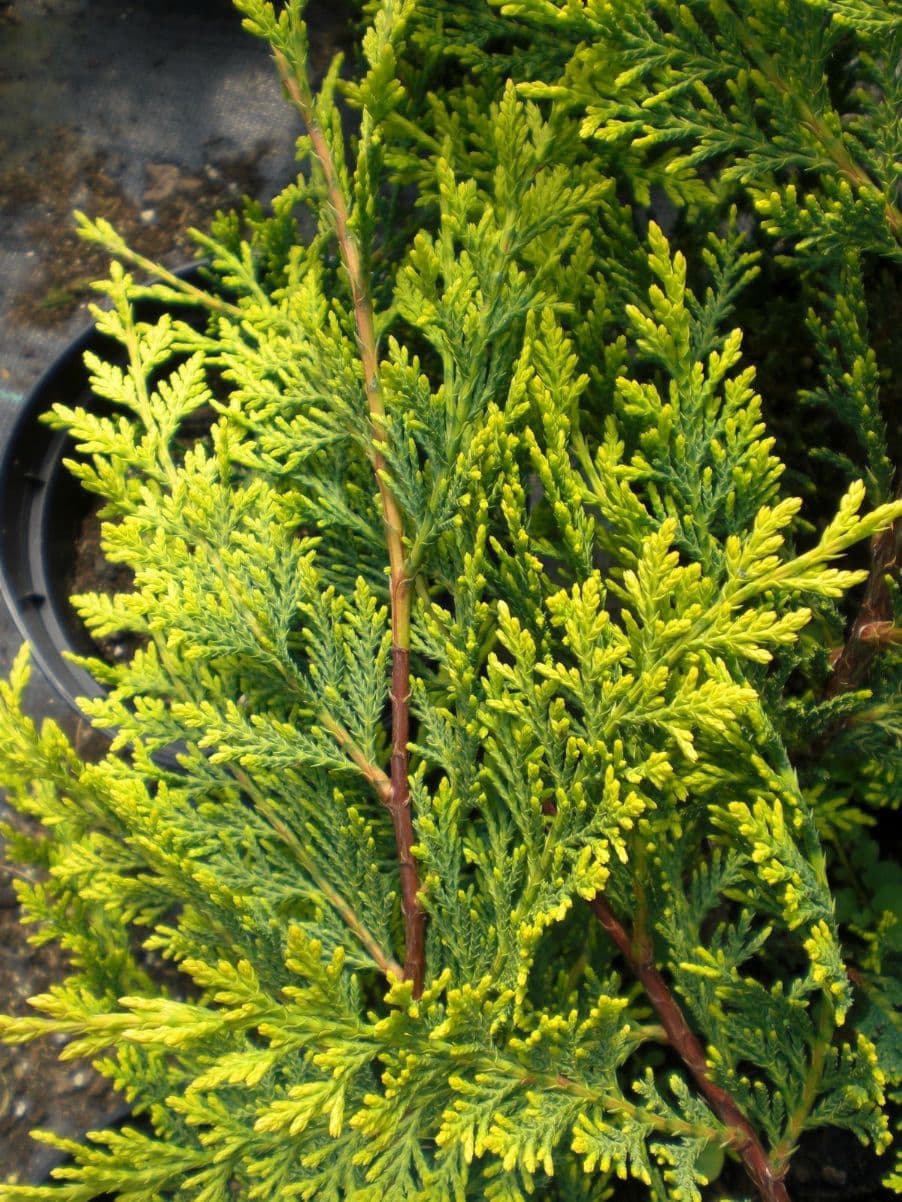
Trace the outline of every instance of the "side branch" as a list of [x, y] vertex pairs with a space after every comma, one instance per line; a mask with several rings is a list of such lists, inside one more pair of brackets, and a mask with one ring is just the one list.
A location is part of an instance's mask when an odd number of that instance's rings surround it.
[[[761, 74], [776, 91], [794, 105], [801, 125], [809, 130], [818, 140], [823, 150], [832, 161], [842, 176], [857, 188], [865, 188], [872, 192], [881, 193], [880, 186], [859, 163], [854, 160], [841, 135], [834, 132], [801, 94], [790, 89], [780, 70], [759, 38], [752, 33], [749, 22], [741, 20], [732, 9], [729, 0], [718, 0], [718, 5], [732, 16], [737, 28], [742, 31], [742, 40]], [[886, 200], [884, 207], [884, 213], [888, 227], [897, 239], [902, 235], [902, 213], [892, 200]]]
[[782, 1178], [774, 1173], [766, 1151], [758, 1135], [734, 1098], [711, 1079], [701, 1043], [691, 1029], [675, 996], [653, 961], [647, 941], [632, 936], [615, 915], [600, 893], [589, 904], [604, 929], [619, 950], [642, 985], [665, 1030], [670, 1044], [680, 1057], [712, 1109], [735, 1136], [731, 1145], [741, 1158], [745, 1168], [764, 1202], [789, 1202], [789, 1196]]
[[325, 899], [339, 915], [385, 976], [399, 976], [402, 970], [393, 957], [383, 949], [377, 940], [341, 893], [318, 871], [304, 844], [279, 816], [270, 800], [256, 788], [245, 771], [233, 765], [230, 771], [241, 786], [254, 800], [257, 810], [269, 823], [273, 830], [293, 852]]
[[410, 683], [409, 660], [411, 603], [411, 583], [405, 562], [403, 516], [387, 481], [386, 461], [381, 449], [387, 438], [387, 423], [379, 370], [374, 316], [356, 241], [350, 229], [348, 209], [329, 144], [314, 112], [312, 98], [295, 76], [285, 55], [276, 49], [275, 58], [285, 90], [300, 113], [324, 177], [338, 245], [350, 287], [359, 354], [363, 371], [372, 436], [369, 454], [379, 492], [389, 557], [392, 642], [391, 710], [392, 728], [390, 790], [381, 795], [392, 817], [398, 858], [405, 940], [404, 978], [412, 981], [414, 997], [421, 996], [425, 975], [425, 913], [419, 899], [419, 873], [412, 851], [414, 839], [409, 782], [409, 735]]
[[353, 740], [346, 730], [327, 711], [321, 710], [318, 719], [326, 730], [332, 735], [338, 745], [373, 788], [376, 795], [386, 807], [390, 808], [392, 797], [392, 785], [390, 779], [379, 766], [372, 762]]

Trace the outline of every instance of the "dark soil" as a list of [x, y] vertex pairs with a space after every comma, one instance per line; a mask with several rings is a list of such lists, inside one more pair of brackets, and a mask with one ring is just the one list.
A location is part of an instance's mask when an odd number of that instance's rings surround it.
[[[67, 589], [69, 596], [87, 593], [103, 593], [109, 595], [132, 591], [135, 582], [131, 570], [124, 565], [109, 562], [103, 552], [101, 542], [101, 521], [98, 515], [99, 506], [91, 510], [82, 522], [76, 543], [73, 570]], [[142, 637], [126, 633], [115, 633], [103, 637], [91, 636], [100, 658], [111, 664], [127, 662], [144, 641]]]

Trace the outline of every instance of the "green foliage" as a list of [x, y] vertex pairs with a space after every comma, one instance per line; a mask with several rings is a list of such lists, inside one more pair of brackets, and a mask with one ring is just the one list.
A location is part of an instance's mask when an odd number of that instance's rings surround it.
[[[85, 661], [107, 692], [84, 707], [112, 744], [98, 763], [82, 763], [52, 722], [38, 730], [22, 710], [27, 654], [0, 690], [0, 772], [15, 802], [39, 827], [9, 849], [48, 872], [19, 890], [24, 918], [71, 952], [72, 973], [0, 1029], [8, 1042], [62, 1034], [65, 1057], [89, 1057], [134, 1108], [133, 1126], [52, 1142], [69, 1156], [50, 1186], [0, 1186], [0, 1199], [227, 1200], [597, 1202], [628, 1177], [652, 1199], [694, 1200], [741, 1161], [761, 1198], [783, 1199], [781, 1179], [807, 1131], [844, 1128], [879, 1152], [889, 1143], [885, 1087], [898, 1088], [898, 880], [869, 832], [900, 799], [898, 598], [890, 577], [897, 523], [880, 360], [871, 342], [870, 262], [899, 263], [892, 49], [901, 34], [888, 5], [796, 1], [697, 5], [521, 0], [500, 6], [390, 0], [374, 5], [355, 80], [339, 85], [337, 66], [314, 97], [306, 78], [302, 4], [237, 0], [248, 30], [270, 41], [289, 96], [307, 123], [300, 176], [272, 204], [221, 217], [198, 241], [209, 263], [205, 289], [163, 273], [151, 287], [135, 282], [145, 264], [104, 222], [82, 218], [83, 232], [117, 256], [96, 318], [125, 354], [88, 363], [102, 411], [56, 407], [49, 421], [75, 436], [74, 473], [102, 504], [104, 553], [135, 576], [132, 591], [74, 599], [91, 633], [131, 633], [138, 647], [126, 662]], [[804, 295], [815, 373], [791, 395], [791, 412], [828, 411], [846, 438], [814, 451], [840, 473], [804, 476], [806, 503], [784, 489], [784, 464], [799, 448], [773, 431], [735, 318], [770, 267], [762, 250], [775, 235]], [[423, 989], [412, 964], [411, 872], [427, 924]], [[139, 321], [133, 302], [151, 294], [169, 311], [156, 322]], [[334, 99], [340, 85], [360, 116], [348, 137]], [[414, 845], [404, 836], [402, 788], [409, 789]], [[681, 208], [668, 237], [664, 193]]]

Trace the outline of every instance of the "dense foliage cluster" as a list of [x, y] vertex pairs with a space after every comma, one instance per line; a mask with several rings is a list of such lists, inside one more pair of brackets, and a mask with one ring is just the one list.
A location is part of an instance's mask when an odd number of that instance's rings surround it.
[[[75, 599], [92, 633], [130, 632], [140, 644], [128, 663], [89, 662], [108, 693], [85, 707], [113, 742], [99, 762], [82, 762], [52, 722], [38, 730], [20, 708], [29, 667], [24, 653], [0, 696], [0, 778], [40, 833], [9, 832], [9, 855], [47, 872], [19, 890], [25, 919], [69, 950], [72, 974], [34, 1002], [34, 1017], [0, 1019], [6, 1041], [64, 1033], [64, 1057], [89, 1057], [133, 1106], [129, 1124], [76, 1141], [40, 1134], [70, 1154], [52, 1186], [0, 1185], [2, 1200], [410, 1202], [786, 1199], [792, 1154], [814, 1129], [847, 1130], [878, 1154], [890, 1144], [886, 1093], [899, 1088], [899, 869], [880, 852], [880, 827], [902, 796], [897, 558], [902, 501], [894, 500], [892, 409], [900, 390], [887, 314], [899, 299], [902, 9], [892, 0], [372, 0], [359, 63], [345, 80], [337, 62], [316, 94], [308, 82], [302, 4], [235, 0], [251, 33], [266, 39], [303, 126], [300, 176], [272, 204], [221, 217], [198, 241], [209, 263], [203, 288], [158, 269], [153, 287], [135, 281], [147, 265], [102, 221], [81, 224], [117, 258], [96, 317], [123, 354], [89, 361], [100, 410], [55, 409], [80, 448], [72, 469], [103, 504], [105, 554], [134, 572], [134, 591]], [[137, 320], [133, 302], [152, 294], [169, 312], [153, 324]]]

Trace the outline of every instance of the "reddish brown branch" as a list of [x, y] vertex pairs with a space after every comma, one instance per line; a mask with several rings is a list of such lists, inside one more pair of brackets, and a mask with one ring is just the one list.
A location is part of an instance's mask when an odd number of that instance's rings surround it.
[[393, 822], [398, 853], [401, 890], [401, 904], [406, 936], [405, 945], [404, 978], [412, 981], [414, 997], [420, 997], [423, 988], [425, 969], [425, 937], [426, 915], [419, 900], [419, 878], [417, 866], [412, 854], [414, 838], [409, 782], [408, 762], [410, 682], [408, 649], [392, 648], [391, 710], [392, 714], [391, 797], [388, 806]]
[[835, 657], [827, 691], [830, 697], [858, 688], [866, 675], [872, 661], [884, 643], [895, 640], [892, 600], [886, 577], [902, 562], [902, 519], [897, 519], [895, 523], [873, 537], [871, 544], [871, 566], [862, 602], [846, 643]]
[[301, 115], [325, 181], [335, 232], [350, 288], [359, 355], [363, 372], [372, 436], [369, 454], [380, 496], [389, 561], [392, 641], [391, 712], [392, 725], [391, 788], [386, 794], [383, 779], [375, 782], [392, 817], [399, 867], [402, 915], [405, 933], [404, 978], [412, 981], [414, 997], [421, 996], [425, 975], [425, 933], [426, 915], [419, 898], [419, 873], [412, 851], [414, 841], [409, 782], [409, 742], [410, 684], [409, 661], [411, 603], [411, 583], [407, 571], [402, 513], [388, 482], [383, 448], [387, 437], [387, 423], [380, 377], [374, 315], [357, 244], [350, 227], [349, 212], [329, 144], [316, 118], [311, 96], [294, 74], [285, 56], [277, 50], [274, 54], [285, 89]]
[[701, 1043], [690, 1027], [676, 998], [653, 961], [650, 941], [644, 937], [631, 935], [617, 918], [600, 893], [589, 904], [604, 929], [619, 950], [642, 985], [667, 1035], [669, 1043], [680, 1057], [714, 1112], [733, 1134], [731, 1145], [740, 1157], [748, 1174], [765, 1202], [789, 1202], [789, 1196], [781, 1176], [774, 1173], [764, 1146], [751, 1124], [732, 1096], [711, 1079]]

